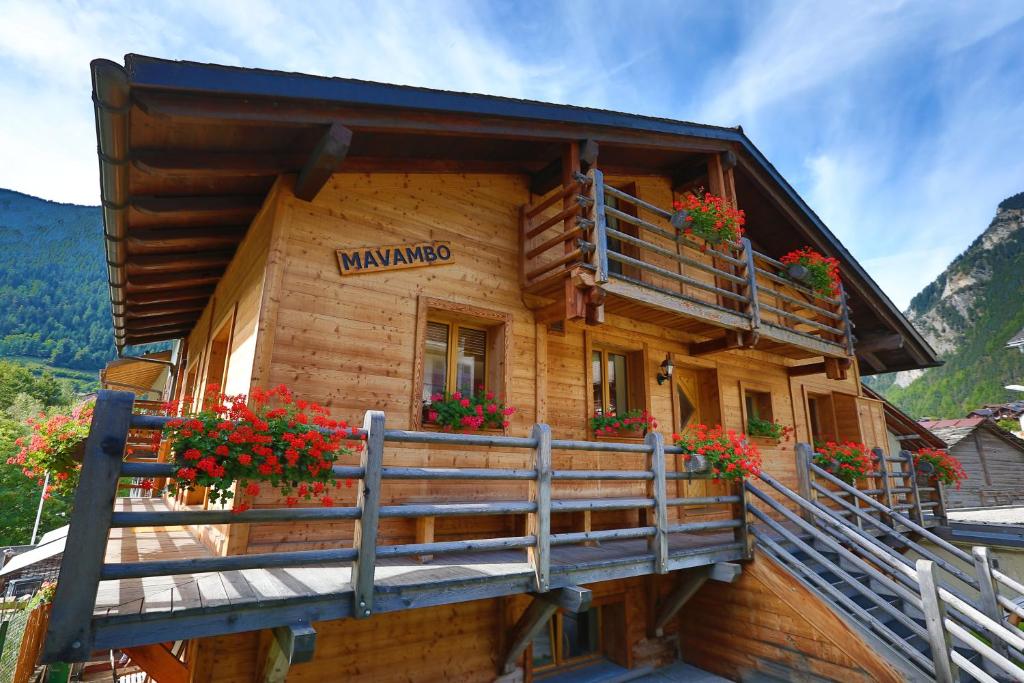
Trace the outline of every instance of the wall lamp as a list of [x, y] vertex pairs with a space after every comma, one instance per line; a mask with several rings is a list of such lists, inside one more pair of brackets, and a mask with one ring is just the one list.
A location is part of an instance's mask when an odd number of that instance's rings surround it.
[[658, 384], [661, 385], [666, 381], [672, 379], [674, 367], [670, 354], [666, 354], [666, 357], [660, 365], [661, 370], [656, 377]]

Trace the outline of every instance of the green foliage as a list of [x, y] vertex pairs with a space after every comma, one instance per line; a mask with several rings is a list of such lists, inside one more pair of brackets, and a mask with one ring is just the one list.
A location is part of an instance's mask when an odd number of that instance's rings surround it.
[[83, 370], [96, 371], [114, 356], [102, 239], [101, 208], [54, 203], [7, 190], [0, 190], [0, 300], [5, 302], [0, 312], [0, 357], [27, 356], [49, 364]]
[[[944, 366], [926, 371], [924, 375], [906, 387], [894, 386], [892, 377], [879, 376], [868, 383], [914, 417], [962, 417], [983, 404], [1005, 402], [1019, 399], [1021, 394], [1004, 389], [1006, 385], [1024, 383], [1024, 354], [1006, 348], [1004, 343], [1024, 327], [1024, 232], [1018, 229], [990, 249], [981, 249], [981, 235], [969, 249], [955, 259], [946, 271], [912, 300], [910, 309], [919, 314], [937, 306], [944, 319], [963, 335], [960, 347], [944, 359]], [[967, 319], [939, 299], [951, 273], [985, 272], [991, 275], [987, 281], [976, 285], [978, 296], [973, 317]], [[1007, 199], [1003, 204], [1013, 204], [1024, 203], [1024, 193]]]
[[[27, 414], [37, 414], [37, 410], [62, 406], [70, 401], [71, 393], [65, 384], [49, 376], [37, 376], [20, 365], [0, 360], [0, 511], [0, 545], [16, 545], [29, 543], [41, 491], [41, 487], [22, 473], [20, 467], [6, 464], [6, 460], [19, 451], [14, 443], [17, 438], [28, 435], [29, 430], [23, 421]], [[71, 501], [68, 497], [52, 496], [45, 504], [40, 527], [42, 533], [66, 524]]]
[[1021, 430], [1021, 426], [1019, 421], [1014, 419], [1003, 419], [996, 422], [997, 426], [1006, 431], [1012, 432], [1016, 432]]

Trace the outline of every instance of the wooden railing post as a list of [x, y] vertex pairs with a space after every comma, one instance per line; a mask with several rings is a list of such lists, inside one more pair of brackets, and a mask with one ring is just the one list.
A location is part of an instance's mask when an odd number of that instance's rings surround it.
[[[813, 450], [810, 444], [801, 442], [796, 444], [795, 449], [797, 478], [798, 482], [798, 491], [801, 497], [809, 501], [814, 501], [814, 492], [811, 485], [811, 479], [812, 475], [811, 466], [813, 458]], [[807, 521], [815, 523], [814, 515], [806, 509], [801, 509], [801, 514]]]
[[900, 456], [906, 465], [909, 476], [909, 485], [913, 499], [912, 507], [910, 511], [911, 516], [917, 524], [924, 526], [923, 508], [921, 506], [920, 494], [918, 486], [916, 468], [912, 454], [905, 450], [900, 450]]
[[371, 616], [373, 608], [375, 564], [381, 490], [385, 416], [382, 411], [367, 411], [364, 418], [363, 428], [367, 434], [361, 458], [361, 464], [364, 474], [357, 498], [357, 504], [360, 514], [354, 525], [353, 544], [358, 553], [351, 570], [351, 584], [353, 588], [353, 614], [357, 619]]
[[855, 354], [852, 326], [849, 316], [848, 298], [842, 283], [839, 284], [840, 289], [839, 302], [843, 324], [844, 340], [848, 355], [852, 358]]
[[[873, 452], [878, 460], [881, 484], [885, 505], [892, 511], [895, 503], [891, 489], [891, 478], [888, 467], [889, 460], [884, 453], [883, 449], [876, 447]], [[886, 517], [890, 526], [894, 526], [894, 520], [891, 513], [887, 513]]]
[[608, 283], [608, 253], [607, 224], [605, 210], [603, 173], [594, 167], [590, 172], [592, 179], [593, 212], [595, 235], [595, 244], [596, 248], [593, 255], [593, 264], [595, 268], [595, 283], [600, 284]]
[[[982, 546], [973, 546], [972, 553], [981, 600], [980, 605], [982, 611], [991, 619], [997, 623], [1003, 623], [1003, 611], [998, 600], [998, 589], [992, 573], [994, 562], [989, 553], [989, 548]], [[1003, 657], [1010, 656], [1005, 642], [993, 633], [989, 639], [994, 650]], [[997, 669], [988, 666], [989, 673], [999, 673]]]
[[659, 574], [668, 573], [668, 535], [666, 469], [664, 443], [662, 433], [652, 430], [645, 436], [645, 444], [651, 447], [651, 451], [648, 456], [648, 466], [653, 474], [653, 478], [648, 485], [648, 496], [654, 499], [653, 516], [653, 525], [655, 529], [655, 535], [649, 539], [649, 547], [655, 554], [655, 572]]
[[528, 515], [527, 534], [535, 536], [535, 545], [528, 549], [528, 557], [535, 573], [535, 583], [537, 592], [547, 592], [550, 586], [550, 537], [552, 472], [551, 439], [550, 427], [546, 424], [535, 424], [530, 437], [536, 440], [534, 455], [536, 478], [530, 484], [530, 501], [536, 505], [536, 510]]
[[749, 298], [748, 307], [748, 311], [751, 317], [752, 330], [754, 335], [758, 335], [761, 324], [760, 313], [760, 306], [757, 279], [757, 275], [754, 257], [754, 252], [751, 244], [748, 238], [744, 237], [741, 240], [744, 256], [747, 279], [747, 293]]
[[75, 492], [73, 509], [46, 638], [43, 661], [50, 662], [61, 661], [78, 662], [87, 660], [92, 650], [92, 619], [111, 522], [122, 460], [125, 450], [135, 395], [131, 392], [100, 390], [97, 397], [78, 486]]
[[951, 638], [945, 626], [946, 609], [939, 596], [937, 579], [933, 560], [919, 559], [916, 562], [916, 569], [926, 626], [937, 683], [952, 683], [959, 680], [955, 664], [951, 660], [950, 653], [952, 648]]

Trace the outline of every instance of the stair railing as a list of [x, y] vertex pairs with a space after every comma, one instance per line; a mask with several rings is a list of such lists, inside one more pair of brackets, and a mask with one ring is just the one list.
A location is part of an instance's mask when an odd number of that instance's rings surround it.
[[[934, 559], [921, 558], [912, 566], [906, 558], [867, 534], [831, 509], [816, 501], [811, 501], [789, 489], [769, 475], [761, 474], [762, 481], [797, 505], [811, 520], [803, 518], [748, 483], [747, 490], [775, 511], [810, 534], [814, 540], [822, 543], [923, 613], [926, 618], [927, 632], [923, 636], [919, 626], [910, 630], [929, 641], [932, 654], [933, 673], [938, 681], [953, 683], [957, 666], [981, 681], [996, 680], [953, 649], [951, 636], [977, 652], [985, 661], [989, 670], [996, 670], [1016, 681], [1024, 681], [1024, 670], [1006, 656], [1011, 653], [1017, 658], [1024, 658], [1024, 634], [1001, 623], [1001, 611], [994, 618], [937, 581]], [[805, 551], [811, 547], [758, 509], [750, 508], [755, 517]], [[840, 544], [843, 539], [860, 552], [868, 554], [888, 568], [899, 581], [893, 580]], [[987, 633], [993, 644], [989, 645], [977, 636], [977, 631]], [[856, 581], [837, 573], [856, 589], [860, 590]], [[808, 553], [817, 560], [829, 564], [822, 555]], [[753, 532], [760, 542], [765, 536], [755, 528]], [[836, 480], [851, 491], [856, 489]], [[818, 492], [828, 491], [819, 485]]]

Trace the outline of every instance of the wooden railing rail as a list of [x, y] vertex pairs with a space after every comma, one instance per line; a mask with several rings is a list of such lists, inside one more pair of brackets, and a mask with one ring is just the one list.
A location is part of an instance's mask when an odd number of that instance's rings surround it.
[[[902, 617], [883, 607], [899, 621], [930, 643], [932, 665], [923, 669], [940, 681], [957, 681], [956, 665], [966, 662], [965, 670], [981, 681], [993, 680], [989, 674], [1009, 675], [1012, 680], [1024, 681], [1024, 670], [1015, 663], [1024, 661], [1024, 634], [1004, 625], [987, 548], [974, 548], [974, 554], [981, 582], [964, 574], [929, 550], [918, 546], [914, 548], [924, 556], [913, 565], [908, 558], [819, 502], [814, 502], [790, 490], [769, 475], [763, 475], [761, 480], [812, 518], [802, 518], [749, 483], [747, 488], [757, 499], [810, 535], [816, 544], [823, 544], [924, 614], [926, 625], [923, 635], [920, 625], [908, 626]], [[843, 574], [842, 568], [823, 557], [808, 543], [797, 537], [769, 515], [754, 509], [755, 518], [802, 549], [814, 551], [812, 556], [829, 570], [837, 573], [852, 587], [863, 594], [872, 592], [871, 586]], [[937, 579], [936, 565], [975, 588], [981, 587], [981, 608]], [[984, 658], [984, 666], [979, 668], [953, 650], [953, 638], [979, 653]], [[884, 626], [880, 634], [914, 660], [920, 663], [891, 630]], [[894, 529], [889, 528], [883, 536], [910, 540]], [[991, 644], [975, 636], [978, 632], [988, 634]], [[813, 484], [820, 493], [832, 493], [820, 485]], [[755, 528], [754, 533], [761, 543], [766, 538]], [[863, 521], [874, 521], [872, 517], [860, 512]], [[850, 511], [855, 508], [843, 501]]]
[[[122, 458], [129, 428], [161, 429], [171, 418], [152, 415], [132, 415], [131, 393], [100, 391], [64, 557], [75, 559], [62, 565], [45, 652], [46, 661], [80, 661], [90, 653], [92, 612], [99, 581], [274, 567], [298, 567], [326, 563], [352, 563], [353, 616], [363, 618], [374, 614], [374, 576], [378, 558], [524, 549], [536, 574], [535, 591], [549, 590], [551, 547], [599, 541], [647, 539], [655, 573], [670, 571], [670, 535], [732, 530], [732, 546], [749, 558], [745, 500], [741, 487], [729, 496], [668, 497], [666, 482], [707, 478], [708, 474], [667, 470], [666, 456], [683, 453], [678, 447], [664, 445], [661, 434], [650, 433], [643, 443], [594, 442], [552, 439], [548, 425], [536, 424], [529, 437], [388, 430], [383, 413], [368, 411], [362, 429], [351, 429], [350, 436], [366, 440], [359, 465], [336, 465], [332, 476], [359, 482], [355, 506], [320, 508], [260, 508], [237, 512], [225, 510], [113, 511], [111, 506], [119, 477], [174, 477], [174, 464], [126, 462]], [[352, 547], [185, 559], [106, 563], [103, 557], [111, 528], [352, 520], [355, 525]], [[527, 532], [520, 536], [378, 546], [377, 533], [380, 519], [526, 514]], [[384, 451], [386, 443], [434, 444], [532, 450], [533, 468], [478, 468], [385, 466]], [[529, 500], [383, 504], [382, 483], [391, 480], [461, 480], [529, 482]], [[648, 510], [649, 522], [643, 526], [551, 534], [551, 514], [603, 510]], [[551, 458], [554, 450], [645, 454], [648, 467], [638, 470], [555, 470]], [[647, 482], [645, 496], [621, 498], [554, 498], [552, 482], [606, 480]], [[720, 505], [731, 518], [696, 522], [671, 523], [669, 508]], [[721, 538], [708, 541], [708, 550], [724, 546]]]

